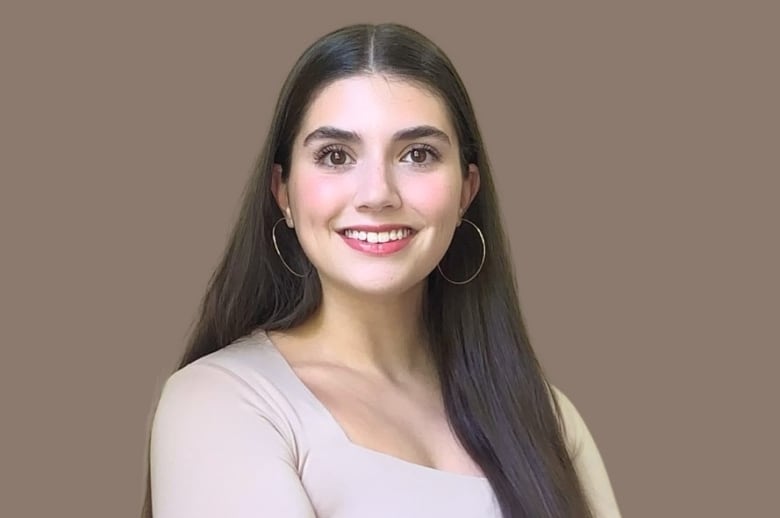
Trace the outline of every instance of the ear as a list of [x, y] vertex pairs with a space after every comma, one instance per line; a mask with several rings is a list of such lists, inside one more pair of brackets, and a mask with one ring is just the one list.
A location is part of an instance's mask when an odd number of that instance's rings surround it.
[[476, 164], [472, 163], [468, 165], [467, 175], [464, 179], [460, 203], [459, 217], [462, 217], [465, 213], [475, 197], [479, 189], [480, 183], [480, 177], [479, 170]]
[[288, 227], [293, 228], [293, 221], [290, 209], [288, 196], [287, 183], [282, 180], [282, 168], [280, 164], [273, 164], [272, 169], [271, 187], [272, 193], [279, 207], [284, 214]]

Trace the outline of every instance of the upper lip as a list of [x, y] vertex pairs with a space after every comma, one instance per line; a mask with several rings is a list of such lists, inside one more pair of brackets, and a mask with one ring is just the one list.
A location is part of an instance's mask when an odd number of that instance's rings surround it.
[[407, 225], [399, 224], [385, 224], [381, 225], [354, 225], [342, 227], [338, 232], [343, 232], [347, 230], [352, 230], [370, 232], [387, 232], [393, 230], [403, 229], [407, 229], [414, 230], [411, 226]]

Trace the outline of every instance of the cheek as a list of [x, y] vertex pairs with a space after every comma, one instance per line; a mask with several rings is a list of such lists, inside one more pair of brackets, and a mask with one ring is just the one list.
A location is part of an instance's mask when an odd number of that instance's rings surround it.
[[290, 185], [291, 201], [293, 209], [300, 219], [317, 219], [328, 216], [339, 210], [343, 205], [346, 191], [342, 183], [337, 181], [337, 177], [329, 177], [301, 172]]
[[450, 223], [449, 218], [456, 218], [459, 205], [461, 184], [446, 177], [432, 176], [414, 179], [409, 181], [403, 190], [403, 195], [405, 203], [430, 219], [432, 224], [437, 219], [442, 226]]

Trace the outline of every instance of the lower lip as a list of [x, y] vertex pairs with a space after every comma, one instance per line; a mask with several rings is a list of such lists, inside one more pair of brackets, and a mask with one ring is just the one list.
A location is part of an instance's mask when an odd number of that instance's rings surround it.
[[384, 255], [389, 255], [398, 252], [407, 246], [411, 240], [414, 234], [411, 234], [403, 239], [385, 242], [383, 243], [372, 243], [351, 238], [349, 238], [342, 234], [340, 234], [347, 245], [354, 249], [368, 254], [381, 256]]

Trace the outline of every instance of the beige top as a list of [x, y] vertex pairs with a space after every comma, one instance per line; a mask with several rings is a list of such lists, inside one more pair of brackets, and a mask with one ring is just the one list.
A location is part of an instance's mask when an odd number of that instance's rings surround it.
[[153, 419], [150, 455], [154, 518], [419, 518], [501, 518], [501, 513], [487, 478], [436, 470], [353, 444], [332, 415], [300, 379], [264, 332], [256, 332], [187, 365], [167, 378]]

